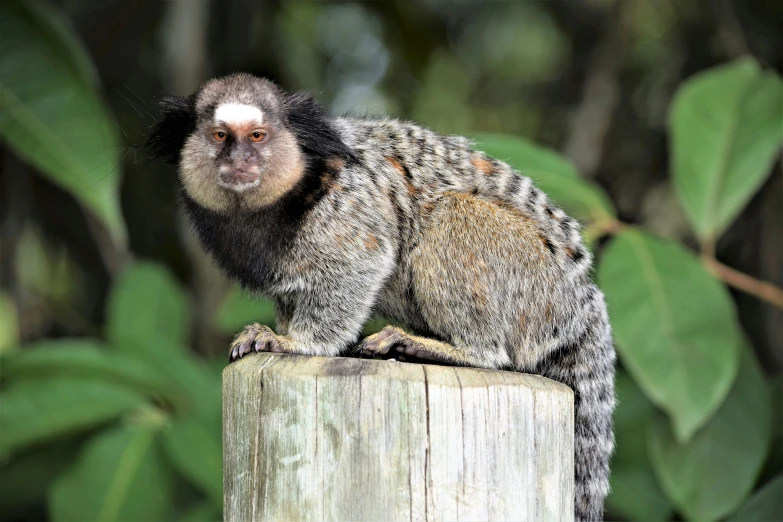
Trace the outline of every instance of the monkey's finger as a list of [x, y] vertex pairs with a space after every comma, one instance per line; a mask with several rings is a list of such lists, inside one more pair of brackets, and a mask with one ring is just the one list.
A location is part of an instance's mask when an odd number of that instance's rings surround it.
[[385, 355], [389, 350], [391, 346], [391, 343], [385, 342], [381, 339], [375, 338], [378, 334], [374, 334], [376, 335], [369, 337], [359, 345], [359, 354], [376, 355]]
[[280, 353], [284, 352], [284, 351], [281, 344], [278, 339], [274, 338], [275, 339], [270, 339], [268, 343], [267, 344], [267, 349], [271, 352], [276, 353]]
[[421, 357], [421, 350], [416, 346], [408, 344], [403, 344], [399, 343], [395, 345], [395, 348], [399, 353], [415, 357]]
[[245, 340], [239, 347], [237, 351], [238, 351], [238, 356], [241, 357], [251, 352], [253, 343], [252, 340]]

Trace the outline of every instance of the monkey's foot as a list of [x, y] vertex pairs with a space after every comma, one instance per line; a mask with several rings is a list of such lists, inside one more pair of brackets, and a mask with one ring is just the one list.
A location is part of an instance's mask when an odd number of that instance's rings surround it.
[[229, 360], [232, 362], [251, 352], [260, 352], [264, 351], [281, 353], [290, 351], [289, 348], [290, 341], [283, 337], [278, 336], [268, 327], [257, 323], [253, 323], [245, 327], [235, 338], [230, 346]]
[[453, 346], [443, 342], [422, 337], [410, 335], [398, 327], [388, 325], [379, 332], [364, 339], [358, 346], [359, 354], [368, 356], [381, 355], [391, 355], [404, 356], [421, 360], [453, 364], [473, 365], [473, 361], [463, 352]]

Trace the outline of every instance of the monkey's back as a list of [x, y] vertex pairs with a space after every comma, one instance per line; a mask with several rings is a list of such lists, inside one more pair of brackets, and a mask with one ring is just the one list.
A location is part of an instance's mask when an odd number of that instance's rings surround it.
[[[579, 223], [555, 205], [529, 178], [516, 171], [506, 163], [476, 150], [469, 139], [458, 136], [443, 136], [413, 123], [390, 119], [337, 119], [336, 124], [346, 142], [362, 161], [368, 172], [365, 182], [388, 194], [402, 215], [398, 221], [405, 221], [415, 230], [419, 216], [426, 215], [442, 194], [448, 192], [472, 195], [477, 198], [514, 209], [533, 225], [539, 239], [551, 253], [555, 262], [564, 266], [567, 272], [586, 273], [592, 261], [590, 253], [582, 244]], [[403, 239], [409, 230], [403, 230]]]
[[601, 322], [601, 302], [594, 302], [599, 294], [587, 275], [591, 257], [582, 244], [577, 222], [567, 216], [527, 179], [509, 166], [474, 149], [466, 138], [442, 136], [411, 123], [389, 120], [337, 120], [347, 142], [357, 154], [367, 172], [354, 175], [356, 183], [362, 184], [380, 200], [390, 201], [392, 229], [389, 234], [397, 242], [395, 267], [378, 298], [376, 310], [455, 345], [480, 347], [486, 366], [532, 370], [543, 355], [561, 344], [577, 342], [588, 320]]

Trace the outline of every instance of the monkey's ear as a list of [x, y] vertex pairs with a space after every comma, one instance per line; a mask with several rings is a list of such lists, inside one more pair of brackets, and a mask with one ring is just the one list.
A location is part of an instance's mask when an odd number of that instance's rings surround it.
[[193, 96], [186, 97], [178, 96], [167, 96], [160, 103], [163, 118], [153, 126], [143, 145], [152, 159], [160, 160], [166, 163], [175, 165], [179, 163], [181, 152], [187, 138], [194, 130], [196, 124], [195, 101]]
[[306, 153], [324, 158], [338, 156], [350, 160], [354, 159], [352, 151], [342, 140], [332, 124], [325, 110], [309, 93], [300, 92], [298, 93], [286, 94], [284, 105], [286, 113], [286, 119], [300, 146]]

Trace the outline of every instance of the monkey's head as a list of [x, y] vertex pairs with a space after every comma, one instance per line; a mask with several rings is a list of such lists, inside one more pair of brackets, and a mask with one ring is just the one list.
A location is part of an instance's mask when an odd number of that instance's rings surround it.
[[151, 132], [145, 144], [152, 155], [179, 166], [179, 179], [184, 192], [194, 201], [205, 208], [220, 212], [235, 208], [254, 209], [272, 204], [299, 184], [313, 160], [317, 158], [323, 145], [312, 134], [325, 124], [328, 134], [333, 134], [322, 108], [306, 95], [286, 93], [268, 80], [241, 73], [209, 81], [189, 97], [168, 97], [162, 104], [164, 116]]

